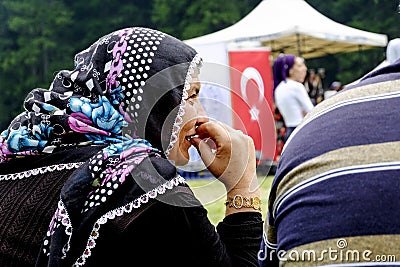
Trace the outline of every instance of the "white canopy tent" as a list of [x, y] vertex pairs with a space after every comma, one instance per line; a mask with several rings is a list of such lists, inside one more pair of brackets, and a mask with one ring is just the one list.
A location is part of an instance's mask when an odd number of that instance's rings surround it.
[[[210, 102], [204, 101], [203, 104], [209, 116], [232, 126], [232, 120], [230, 82], [229, 64], [229, 52], [236, 50], [247, 50], [268, 49], [271, 61], [281, 52], [299, 55], [307, 59], [338, 53], [369, 49], [375, 47], [385, 47], [387, 43], [387, 36], [383, 34], [377, 34], [349, 27], [336, 22], [324, 16], [303, 0], [263, 0], [245, 17], [231, 26], [213, 33], [187, 40], [185, 42], [195, 48], [200, 54], [207, 66], [202, 68], [201, 78], [204, 83], [200, 94], [203, 98], [216, 100], [218, 102]], [[192, 151], [191, 157], [195, 158], [196, 151]], [[187, 166], [196, 166], [195, 161]]]
[[[303, 0], [263, 0], [260, 4], [241, 20], [231, 26], [219, 31], [199, 37], [184, 41], [199, 50], [209, 60], [209, 51], [222, 46], [226, 49], [230, 46], [240, 47], [251, 42], [257, 46], [269, 47], [271, 51], [271, 55], [274, 57], [281, 52], [300, 55], [305, 58], [313, 58], [335, 53], [348, 52], [376, 47], [385, 47], [387, 44], [387, 36], [383, 34], [372, 33], [347, 26], [336, 22], [323, 15]], [[211, 53], [215, 59], [214, 62], [225, 63], [218, 60], [218, 53]]]

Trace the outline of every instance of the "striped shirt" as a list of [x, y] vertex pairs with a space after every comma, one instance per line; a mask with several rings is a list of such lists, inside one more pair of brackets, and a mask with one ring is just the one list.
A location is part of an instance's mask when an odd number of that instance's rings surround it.
[[284, 147], [269, 195], [268, 210], [263, 239], [258, 257], [261, 266], [400, 266], [400, 60], [396, 63], [370, 74], [357, 84], [344, 89], [315, 107], [305, 118], [292, 134]]

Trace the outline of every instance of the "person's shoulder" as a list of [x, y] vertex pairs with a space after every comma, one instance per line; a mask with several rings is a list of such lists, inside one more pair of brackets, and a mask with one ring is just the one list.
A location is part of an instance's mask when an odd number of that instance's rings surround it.
[[304, 90], [305, 89], [305, 85], [304, 84], [297, 81], [293, 81], [293, 84], [296, 88]]
[[293, 89], [297, 89], [300, 88], [305, 89], [305, 88], [304, 84], [294, 80], [288, 79], [286, 81], [286, 86]]

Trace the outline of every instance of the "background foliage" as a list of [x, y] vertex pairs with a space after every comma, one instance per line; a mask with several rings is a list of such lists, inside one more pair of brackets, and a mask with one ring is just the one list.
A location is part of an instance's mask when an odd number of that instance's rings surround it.
[[[183, 0], [137, 0], [128, 2], [120, 0], [87, 0], [83, 1], [63, 0], [0, 0], [0, 131], [6, 127], [14, 116], [21, 112], [23, 99], [30, 90], [37, 87], [48, 88], [56, 72], [62, 69], [73, 69], [73, 55], [85, 48], [103, 35], [114, 30], [130, 26], [143, 26], [160, 29], [180, 39], [187, 39], [216, 31], [231, 25], [247, 15], [261, 0], [221, 0], [217, 1], [199, 0], [195, 1]], [[338, 22], [364, 30], [387, 34], [389, 39], [399, 37], [400, 14], [398, 8], [399, 2], [394, 0], [337, 0], [333, 1], [305, 0], [311, 5], [325, 15]], [[324, 85], [328, 86], [331, 81], [339, 80], [345, 83], [355, 80], [373, 68], [385, 58], [385, 47], [370, 50], [329, 56], [306, 61], [309, 68], [325, 68], [326, 74]]]

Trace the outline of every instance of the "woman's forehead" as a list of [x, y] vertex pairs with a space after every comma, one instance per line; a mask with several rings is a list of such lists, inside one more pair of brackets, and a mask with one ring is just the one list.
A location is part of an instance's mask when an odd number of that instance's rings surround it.
[[304, 58], [300, 57], [296, 57], [295, 60], [296, 63], [301, 64], [305, 63], [305, 62]]

